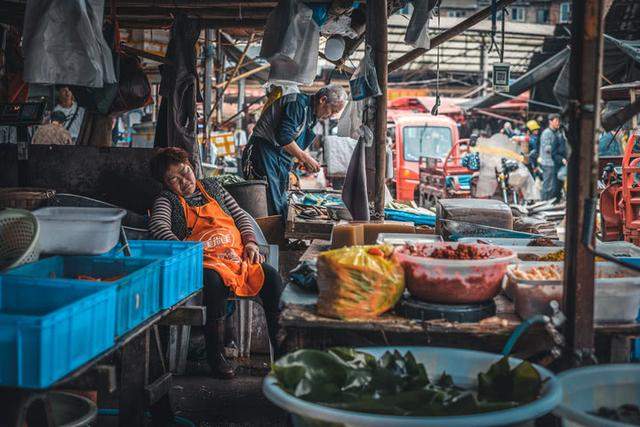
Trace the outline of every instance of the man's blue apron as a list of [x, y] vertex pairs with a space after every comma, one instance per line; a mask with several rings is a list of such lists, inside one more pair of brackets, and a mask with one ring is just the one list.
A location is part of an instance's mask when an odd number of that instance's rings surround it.
[[[289, 94], [278, 99], [262, 114], [249, 140], [242, 157], [242, 166], [245, 179], [259, 179], [266, 180], [268, 184], [269, 215], [280, 215], [285, 219], [287, 215], [288, 203], [289, 173], [293, 167], [293, 159], [276, 141], [276, 130], [283, 119], [283, 110], [286, 103], [298, 101], [298, 94]], [[310, 117], [310, 108], [306, 105], [303, 119], [296, 130], [294, 139], [300, 148], [304, 150], [313, 142], [311, 138], [302, 137], [307, 128], [307, 122]]]

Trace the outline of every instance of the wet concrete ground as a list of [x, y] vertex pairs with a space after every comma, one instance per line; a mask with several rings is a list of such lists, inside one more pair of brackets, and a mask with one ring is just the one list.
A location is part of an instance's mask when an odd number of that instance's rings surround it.
[[238, 367], [237, 376], [234, 380], [222, 380], [213, 378], [208, 375], [208, 368], [204, 362], [190, 362], [188, 368], [189, 376], [174, 377], [172, 395], [172, 400], [176, 415], [190, 419], [196, 426], [203, 427], [217, 426], [224, 427], [257, 426], [288, 426], [288, 417], [286, 413], [269, 402], [262, 393], [262, 381], [268, 370], [267, 357], [253, 356], [249, 365]]

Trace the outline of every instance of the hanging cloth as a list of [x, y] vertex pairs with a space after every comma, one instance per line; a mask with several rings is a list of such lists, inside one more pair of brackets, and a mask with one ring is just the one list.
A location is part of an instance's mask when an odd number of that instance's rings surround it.
[[196, 139], [197, 133], [197, 115], [196, 102], [202, 100], [199, 89], [196, 67], [196, 55], [195, 46], [201, 31], [199, 21], [188, 18], [184, 13], [178, 13], [175, 17], [171, 32], [171, 37], [167, 50], [166, 58], [170, 60], [171, 64], [164, 64], [160, 66], [161, 78], [160, 93], [162, 97], [155, 134], [154, 147], [168, 147], [173, 146], [183, 148], [189, 153], [196, 177], [200, 179], [203, 175], [199, 147]]
[[187, 225], [187, 240], [203, 242], [204, 249], [204, 267], [216, 271], [221, 277], [225, 285], [231, 289], [237, 297], [250, 297], [258, 294], [264, 283], [264, 274], [261, 264], [251, 264], [243, 259], [244, 247], [240, 233], [232, 217], [225, 213], [215, 199], [209, 196], [199, 180], [196, 187], [202, 194], [206, 201], [205, 205], [197, 207], [189, 206], [183, 197], [180, 197]]

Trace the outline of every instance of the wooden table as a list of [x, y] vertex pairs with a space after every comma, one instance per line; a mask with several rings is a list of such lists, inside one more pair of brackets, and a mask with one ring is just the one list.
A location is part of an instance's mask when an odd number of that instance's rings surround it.
[[[522, 321], [515, 313], [513, 303], [500, 294], [495, 300], [497, 308], [497, 315], [475, 323], [458, 323], [439, 320], [419, 321], [398, 316], [393, 313], [386, 314], [375, 320], [340, 320], [319, 316], [316, 312], [317, 295], [302, 292], [290, 284], [285, 290], [282, 296], [284, 307], [281, 317], [281, 325], [284, 332], [283, 346], [288, 350], [303, 348], [325, 348], [333, 346], [412, 345], [426, 345], [456, 347], [494, 352], [500, 352], [511, 334]], [[630, 339], [640, 336], [640, 323], [630, 324], [596, 324], [597, 351], [600, 361], [622, 362], [628, 361], [630, 354]], [[528, 357], [549, 349], [552, 344], [551, 339], [542, 326], [533, 326], [525, 335], [520, 338], [514, 350], [519, 356]], [[300, 260], [312, 259], [320, 252], [327, 249], [327, 241], [314, 241]]]
[[[205, 317], [205, 307], [187, 305], [202, 292], [197, 291], [170, 308], [159, 312], [128, 333], [118, 338], [113, 347], [78, 368], [46, 389], [38, 390], [0, 387], [0, 427], [22, 427], [26, 421], [29, 426], [54, 426], [46, 392], [57, 389], [76, 390], [97, 390], [99, 403], [105, 395], [118, 391], [118, 426], [145, 426], [145, 410], [151, 412], [151, 426], [172, 426], [173, 415], [169, 394], [171, 387], [171, 375], [165, 349], [169, 347], [175, 348], [175, 339], [168, 329], [175, 325], [203, 325]], [[27, 408], [31, 408], [27, 417]]]

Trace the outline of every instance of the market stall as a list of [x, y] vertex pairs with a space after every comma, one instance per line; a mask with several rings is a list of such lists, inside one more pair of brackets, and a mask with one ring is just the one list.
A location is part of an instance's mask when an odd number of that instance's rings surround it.
[[[329, 348], [333, 346], [372, 345], [426, 345], [468, 348], [497, 353], [501, 352], [506, 342], [523, 320], [516, 312], [514, 303], [501, 293], [494, 298], [495, 311], [478, 321], [460, 322], [434, 318], [433, 312], [419, 313], [403, 311], [401, 307], [374, 320], [336, 319], [318, 314], [316, 308], [318, 295], [290, 284], [282, 297], [284, 308], [281, 321], [284, 329], [284, 346], [292, 350], [299, 348]], [[630, 361], [632, 340], [640, 336], [640, 327], [635, 321], [625, 322], [599, 322], [595, 324], [598, 360], [616, 363]], [[539, 325], [530, 329], [520, 340], [514, 351], [523, 358], [531, 357], [554, 346], [553, 336]], [[320, 253], [331, 248], [330, 241], [314, 241], [300, 261], [311, 261], [316, 259]], [[422, 320], [419, 316], [431, 316], [431, 320]], [[553, 248], [549, 253], [557, 252], [560, 248]], [[461, 316], [460, 311], [456, 315]]]

